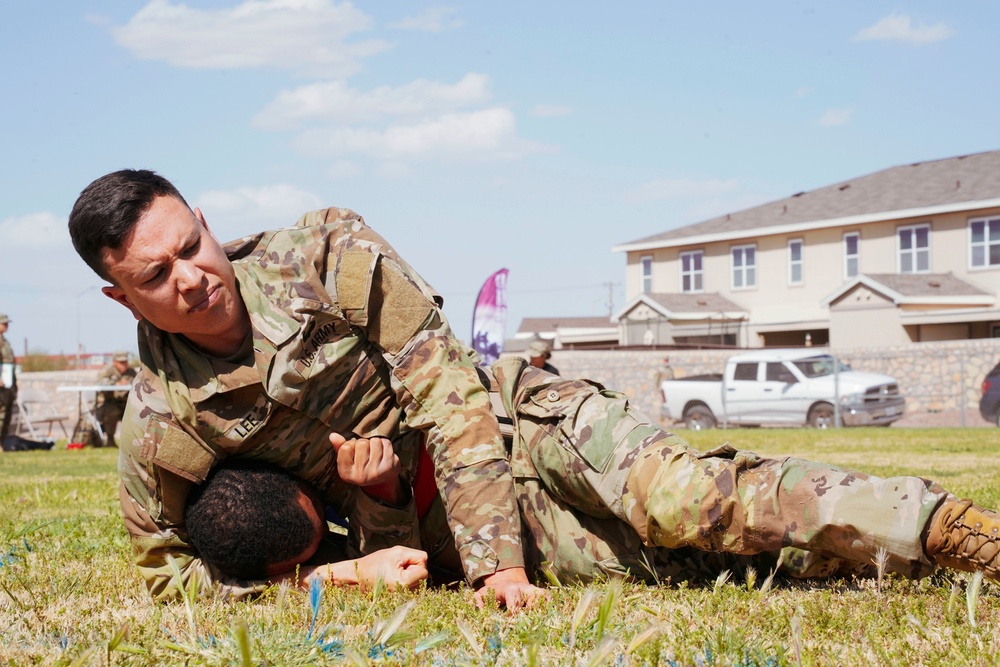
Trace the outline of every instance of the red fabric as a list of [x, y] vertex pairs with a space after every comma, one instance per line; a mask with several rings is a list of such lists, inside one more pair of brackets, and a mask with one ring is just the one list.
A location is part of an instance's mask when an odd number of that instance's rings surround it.
[[429, 510], [438, 493], [434, 475], [434, 465], [424, 445], [421, 442], [413, 484], [413, 491], [418, 517], [422, 519]]

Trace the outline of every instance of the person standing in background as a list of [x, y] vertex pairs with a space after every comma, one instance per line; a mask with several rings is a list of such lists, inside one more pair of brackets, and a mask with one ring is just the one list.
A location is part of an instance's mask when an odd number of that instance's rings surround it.
[[0, 312], [0, 442], [8, 435], [13, 415], [13, 409], [17, 391], [15, 365], [15, 355], [12, 347], [4, 335], [9, 327], [10, 320], [7, 314]]
[[530, 344], [528, 349], [529, 363], [533, 366], [544, 370], [555, 375], [559, 374], [559, 370], [547, 361], [551, 357], [550, 346], [545, 340], [535, 340]]
[[98, 376], [98, 384], [106, 386], [115, 385], [122, 385], [123, 389], [119, 391], [103, 391], [98, 393], [95, 399], [95, 415], [105, 435], [105, 445], [110, 446], [117, 446], [115, 439], [115, 432], [119, 423], [123, 417], [130, 387], [136, 375], [136, 369], [129, 366], [129, 356], [127, 351], [118, 351], [114, 353], [112, 363], [104, 368]]

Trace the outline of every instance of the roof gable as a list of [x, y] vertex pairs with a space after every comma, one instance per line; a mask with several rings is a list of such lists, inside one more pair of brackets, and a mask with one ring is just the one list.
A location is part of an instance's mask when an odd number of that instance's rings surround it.
[[717, 293], [643, 293], [633, 299], [614, 315], [614, 321], [619, 321], [640, 307], [644, 307], [664, 318], [672, 320], [679, 319], [744, 319], [749, 315], [743, 308]]
[[996, 302], [994, 295], [949, 273], [942, 274], [861, 274], [847, 283], [823, 300], [822, 305], [826, 307], [834, 306], [859, 289], [867, 289], [876, 295], [896, 305], [950, 305], [959, 306], [982, 305], [990, 306]]

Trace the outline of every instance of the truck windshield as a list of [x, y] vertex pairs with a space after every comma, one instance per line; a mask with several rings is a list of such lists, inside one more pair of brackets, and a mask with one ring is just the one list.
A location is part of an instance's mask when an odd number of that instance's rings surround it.
[[[829, 355], [822, 355], [798, 360], [791, 362], [808, 378], [820, 377], [833, 374], [835, 361], [833, 357]], [[843, 363], [839, 363], [839, 372], [846, 372], [851, 370], [849, 366]]]

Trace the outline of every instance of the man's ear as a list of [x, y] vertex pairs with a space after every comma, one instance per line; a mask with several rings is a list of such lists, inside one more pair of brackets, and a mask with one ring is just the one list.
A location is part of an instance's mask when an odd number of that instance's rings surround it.
[[114, 286], [104, 286], [101, 291], [104, 295], [110, 298], [114, 301], [124, 306], [132, 313], [136, 320], [143, 320], [142, 316], [130, 302], [127, 296], [121, 288]]
[[210, 236], [218, 242], [218, 238], [216, 237], [214, 233], [209, 226], [202, 211], [197, 207], [193, 208], [193, 213], [196, 218], [206, 230]]

